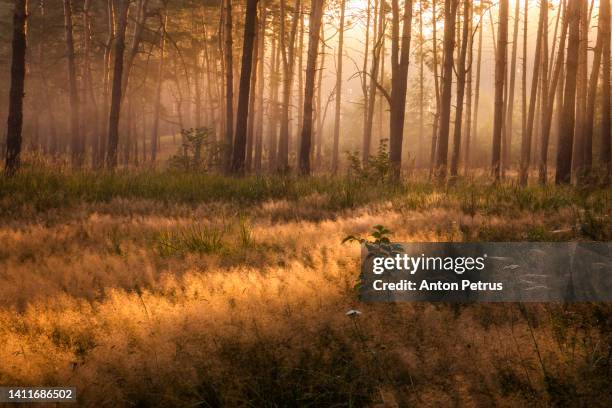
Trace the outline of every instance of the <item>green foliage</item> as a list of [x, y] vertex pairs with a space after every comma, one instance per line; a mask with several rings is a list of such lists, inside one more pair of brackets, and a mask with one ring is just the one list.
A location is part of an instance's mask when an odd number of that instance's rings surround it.
[[368, 252], [367, 257], [369, 258], [375, 256], [387, 256], [395, 254], [402, 250], [402, 248], [400, 244], [393, 243], [390, 239], [391, 231], [382, 225], [375, 225], [370, 235], [372, 239], [357, 237], [353, 235], [348, 235], [342, 240], [342, 244], [349, 242], [357, 242], [365, 246]]
[[376, 155], [371, 155], [366, 163], [362, 163], [358, 152], [348, 153], [349, 169], [349, 177], [354, 177], [363, 181], [374, 182], [378, 183], [381, 182], [385, 183], [390, 181], [391, 168], [391, 163], [389, 158], [388, 145], [388, 139], [381, 139], [378, 148]]
[[181, 129], [182, 144], [177, 153], [169, 158], [169, 167], [173, 169], [187, 171], [193, 170], [208, 171], [218, 166], [221, 152], [221, 148], [218, 143], [214, 140], [214, 129], [206, 127], [197, 128]]

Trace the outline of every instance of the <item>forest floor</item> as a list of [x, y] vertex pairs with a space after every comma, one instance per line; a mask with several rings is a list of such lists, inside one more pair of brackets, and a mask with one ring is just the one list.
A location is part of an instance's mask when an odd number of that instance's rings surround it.
[[[355, 291], [361, 254], [358, 245], [340, 243], [347, 234], [366, 236], [377, 223], [391, 229], [395, 241], [523, 241], [610, 240], [612, 236], [612, 189], [594, 188], [492, 186], [480, 180], [462, 181], [452, 188], [439, 188], [425, 182], [407, 181], [399, 185], [342, 178], [232, 178], [165, 172], [130, 172], [113, 174], [77, 173], [27, 169], [14, 178], [0, 180], [0, 384], [75, 386], [81, 406], [389, 406], [611, 406], [612, 304], [533, 304], [520, 307], [516, 304], [449, 305], [441, 303], [361, 304]], [[356, 319], [345, 316], [351, 308], [363, 312]]]

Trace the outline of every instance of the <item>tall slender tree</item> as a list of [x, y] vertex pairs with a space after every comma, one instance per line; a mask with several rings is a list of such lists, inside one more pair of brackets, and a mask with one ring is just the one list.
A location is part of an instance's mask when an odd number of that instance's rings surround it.
[[223, 28], [224, 40], [225, 86], [225, 114], [224, 167], [225, 171], [229, 171], [231, 165], [233, 140], [234, 136], [234, 80], [233, 53], [233, 39], [232, 4], [232, 0], [224, 0]]
[[310, 175], [311, 167], [312, 129], [313, 127], [313, 100], [315, 84], [315, 78], [322, 20], [324, 0], [311, 0], [311, 8], [309, 18], [309, 38], [305, 80], [304, 105], [303, 122], [300, 142], [299, 171], [301, 175]]
[[563, 100], [562, 116], [561, 118], [562, 124], [559, 130], [559, 137], [557, 151], [555, 182], [559, 184], [571, 182], [571, 165], [572, 161], [576, 103], [577, 73], [578, 67], [580, 36], [580, 4], [581, 0], [568, 0], [568, 17], [569, 31], [566, 66], [565, 73], [565, 86]]
[[342, 89], [343, 59], [344, 34], [345, 12], [346, 0], [340, 0], [340, 7], [339, 34], [337, 53], [336, 76], [335, 103], [334, 133], [333, 136], [332, 163], [331, 169], [333, 174], [336, 174], [338, 170], [339, 160], [339, 149], [340, 129], [341, 111]]
[[572, 164], [572, 174], [577, 182], [582, 178], [586, 153], [586, 142], [584, 133], [587, 107], [588, 71], [587, 67], [588, 53], [589, 10], [588, 0], [581, 0], [580, 6], [579, 53], [578, 60], [577, 83], [582, 85], [576, 87], [576, 116], [574, 126], [574, 130]]
[[607, 167], [608, 181], [612, 175], [612, 170], [611, 127], [611, 90], [610, 77], [611, 43], [611, 15], [610, 0], [601, 0], [600, 14], [602, 15], [601, 19], [603, 44], [602, 45], [602, 55], [603, 59], [602, 68], [602, 106], [601, 137], [600, 159], [603, 169]]
[[280, 127], [280, 132], [277, 161], [278, 169], [283, 172], [287, 171], [289, 166], [289, 150], [290, 128], [290, 110], [293, 84], [295, 60], [295, 45], [299, 20], [300, 0], [295, 0], [292, 16], [288, 39], [286, 37], [286, 0], [280, 0], [281, 13], [280, 20], [280, 42], [283, 70], [283, 97]]
[[456, 65], [457, 77], [456, 108], [454, 129], [453, 138], [453, 150], [451, 158], [451, 166], [450, 173], [451, 177], [456, 177], [458, 173], [460, 154], [462, 126], [463, 109], [466, 84], [466, 78], [467, 70], [466, 63], [468, 43], [471, 35], [469, 22], [471, 19], [471, 2], [464, 0], [463, 5], [464, 5], [463, 12], [464, 19], [462, 27], [462, 36], [458, 60]]
[[238, 174], [244, 173], [247, 136], [247, 127], [249, 112], [249, 95], [251, 87], [251, 82], [253, 63], [253, 48], [255, 37], [257, 14], [257, 4], [258, 0], [247, 0], [247, 6], [245, 18], [242, 59], [237, 113], [236, 130], [232, 160], [232, 165], [231, 169], [233, 173]]
[[107, 167], [113, 170], [117, 165], [117, 151], [119, 139], [119, 122], [121, 106], [122, 92], [122, 81], [124, 64], [125, 36], [128, 18], [129, 0], [115, 0], [115, 6], [117, 22], [114, 43], [114, 51], [113, 72], [110, 109], [108, 131]]
[[506, 142], [504, 146], [503, 166], [507, 168], [510, 163], [510, 159], [513, 133], [514, 113], [515, 89], [517, 66], [518, 32], [519, 34], [520, 18], [520, 0], [515, 0], [514, 18], [513, 35], [510, 68], [509, 89], [508, 87], [509, 93], [507, 98], [505, 120], [505, 128]]
[[384, 48], [384, 40], [386, 33], [386, 16], [385, 1], [379, 0], [378, 2], [380, 6], [378, 13], [378, 18], [377, 23], [375, 20], [372, 53], [372, 60], [368, 77], [369, 79], [369, 86], [367, 90], [366, 104], [366, 113], [363, 140], [362, 160], [364, 163], [368, 161], [370, 154], [372, 139], [372, 131], [375, 108], [376, 94], [379, 71], [381, 63], [381, 54]]
[[544, 31], [545, 12], [543, 6], [540, 10], [537, 34], [536, 39], [536, 45], [530, 95], [528, 109], [528, 115], [525, 122], [525, 126], [521, 141], [521, 157], [519, 173], [519, 181], [521, 185], [526, 185], [528, 181], [529, 170], [531, 157], [531, 148], [532, 142], [536, 108], [537, 104], [538, 86], [540, 82], [540, 65], [542, 49], [542, 34]]
[[492, 162], [492, 175], [497, 182], [501, 177], [501, 148], [504, 105], [504, 87], [506, 68], [508, 25], [508, 15], [509, 11], [508, 0], [500, 0], [499, 19], [499, 25], [497, 41], [497, 46], [495, 66], [495, 87], [494, 108], [493, 131]]
[[7, 175], [12, 176], [18, 169], [20, 165], [20, 158], [22, 143], [23, 111], [23, 102], [26, 70], [25, 68], [26, 42], [27, 0], [14, 0], [13, 25], [12, 53], [11, 72], [11, 82], [9, 96], [9, 108], [7, 124], [7, 139], [5, 169]]
[[82, 140], [81, 142], [79, 119], [79, 97], [77, 85], [76, 60], [73, 32], [72, 4], [71, 0], [63, 0], [64, 14], [64, 22], [67, 62], [67, 67], [70, 101], [70, 118], [71, 140], [71, 153], [73, 166], [78, 167], [82, 165], [83, 155], [81, 148]]
[[[568, 24], [566, 9], [564, 7], [564, 15], [559, 44], [559, 48], [557, 58], [553, 70], [551, 83], [547, 97], [548, 101], [546, 107], [547, 111], [543, 115], [544, 124], [542, 128], [540, 153], [539, 174], [539, 184], [545, 184], [548, 172], [548, 159], [549, 141], [552, 122], [553, 110], [555, 102], [555, 96], [561, 94], [562, 88], [559, 84], [562, 74], [564, 64], [565, 46], [567, 36]], [[557, 101], [557, 110], [561, 109], [561, 104]]]
[[160, 47], [159, 60], [157, 70], [157, 75], [155, 95], [153, 122], [152, 127], [151, 150], [151, 162], [154, 167], [156, 161], [159, 142], [159, 125], [161, 109], [161, 96], [163, 81], [164, 69], [166, 36], [167, 20], [167, 13], [164, 7], [160, 32], [160, 42], [159, 49]]
[[261, 0], [260, 5], [260, 10], [258, 42], [258, 51], [261, 60], [258, 65], [257, 82], [257, 87], [258, 89], [256, 93], [257, 97], [257, 127], [255, 131], [254, 167], [255, 172], [258, 174], [261, 172], [263, 147], [264, 111], [264, 94], [265, 86], [264, 69], [265, 65], [263, 60], [265, 56], [266, 23], [267, 19], [267, 11], [266, 0]]
[[404, 6], [403, 15], [401, 19], [402, 24], [401, 41], [400, 40], [400, 12], [398, 0], [392, 0], [393, 25], [392, 32], [391, 64], [392, 80], [392, 85], [390, 99], [390, 146], [389, 155], [392, 168], [393, 177], [397, 180], [400, 176], [402, 156], [402, 151], [407, 87], [410, 53], [412, 22], [412, 0], [404, 0]]
[[473, 137], [469, 132], [466, 138], [465, 151], [465, 165], [466, 171], [471, 165], [470, 161], [471, 141], [472, 139], [476, 139], [478, 135], [479, 104], [482, 58], [483, 31], [482, 24], [484, 9], [482, 1], [479, 4], [479, 17], [477, 29], [478, 31], [478, 44], [476, 68], [476, 77], [474, 101], [473, 126]]
[[456, 17], [459, 0], [445, 0], [445, 16], [443, 48], [443, 58], [442, 85], [440, 113], [440, 130], [436, 152], [436, 173], [439, 181], [445, 181], [447, 172], [448, 145], [451, 111], [451, 102], [452, 78], [454, 61], [455, 35]]

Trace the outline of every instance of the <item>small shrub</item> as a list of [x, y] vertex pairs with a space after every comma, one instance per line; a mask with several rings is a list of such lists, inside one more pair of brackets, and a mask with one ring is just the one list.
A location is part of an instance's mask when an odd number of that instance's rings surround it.
[[221, 148], [214, 139], [214, 129], [206, 127], [181, 129], [182, 144], [177, 153], [169, 159], [169, 164], [170, 168], [187, 171], [192, 170], [210, 170], [218, 166], [221, 150]]

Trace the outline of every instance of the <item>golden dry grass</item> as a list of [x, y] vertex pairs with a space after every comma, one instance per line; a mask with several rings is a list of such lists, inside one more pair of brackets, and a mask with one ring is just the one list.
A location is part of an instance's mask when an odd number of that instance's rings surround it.
[[[38, 212], [32, 217], [3, 217], [0, 224], [0, 383], [19, 385], [76, 385], [81, 406], [333, 406], [480, 406], [571, 405], [581, 401], [590, 406], [609, 404], [611, 322], [610, 305], [498, 305], [392, 304], [359, 304], [354, 287], [358, 276], [359, 247], [339, 243], [346, 234], [365, 234], [377, 223], [389, 227], [396, 241], [441, 241], [475, 239], [529, 239], [535, 234], [562, 239], [586, 239], [576, 227], [584, 210], [571, 205], [551, 211], [520, 210], [491, 213], [466, 209], [471, 203], [433, 191], [420, 198], [425, 209], [414, 210], [410, 196], [339, 210], [330, 209], [326, 194], [312, 193], [298, 200], [274, 199], [246, 207], [229, 201], [200, 204], [119, 198]], [[359, 309], [363, 314], [353, 320], [344, 314], [350, 309]], [[598, 227], [609, 232], [608, 218]]]

